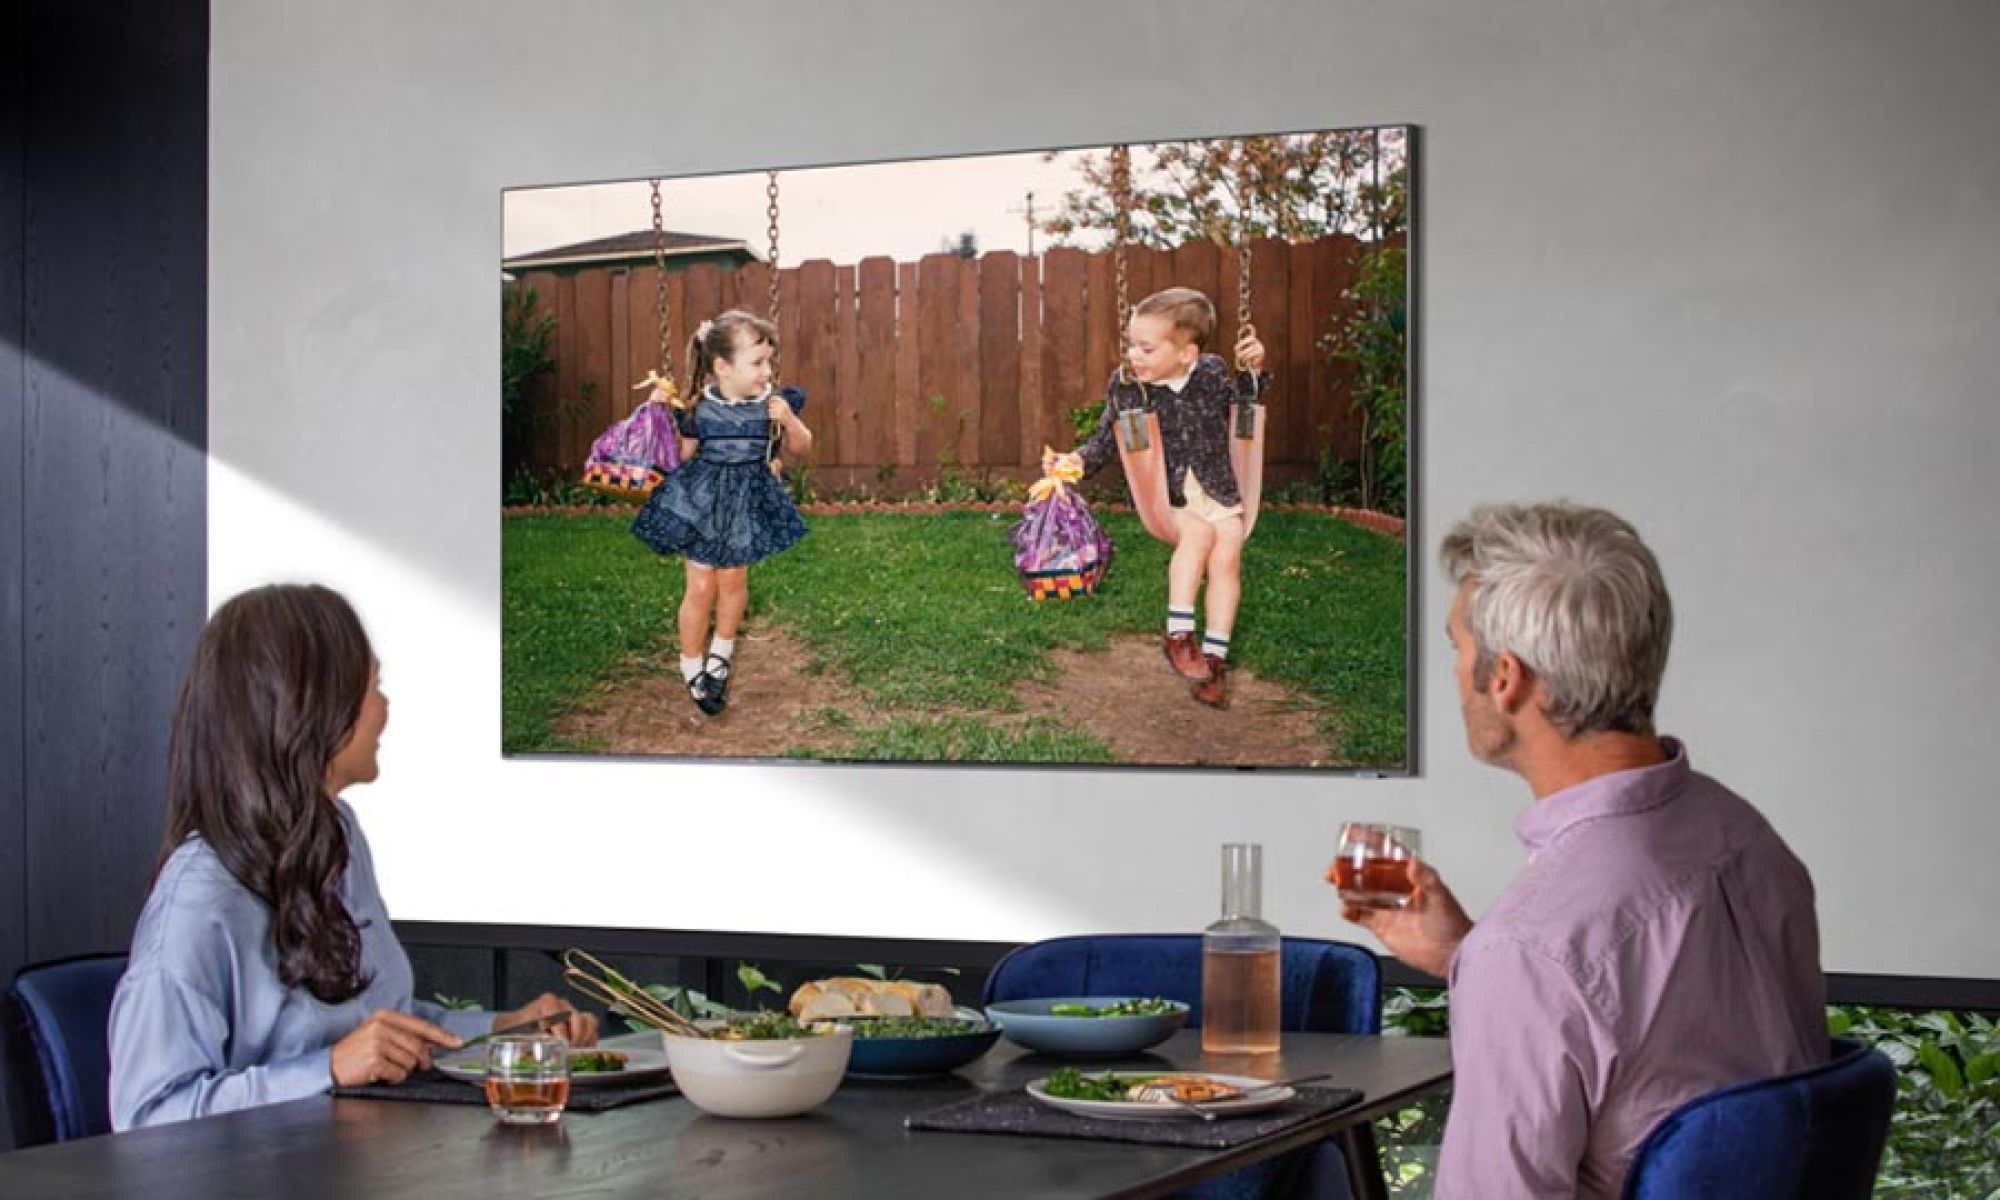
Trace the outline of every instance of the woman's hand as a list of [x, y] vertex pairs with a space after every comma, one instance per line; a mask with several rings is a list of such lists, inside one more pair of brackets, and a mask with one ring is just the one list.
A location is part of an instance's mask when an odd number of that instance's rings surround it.
[[399, 1083], [413, 1071], [429, 1067], [432, 1047], [456, 1048], [462, 1041], [442, 1028], [420, 1018], [391, 1009], [377, 1010], [331, 1048], [331, 1073], [337, 1085], [352, 1086], [379, 1082]]
[[1408, 865], [1408, 876], [1414, 887], [1407, 904], [1400, 909], [1357, 905], [1343, 900], [1342, 917], [1371, 931], [1400, 961], [1440, 978], [1445, 977], [1458, 947], [1474, 924], [1436, 871], [1421, 860], [1411, 859]]
[[[537, 1018], [570, 1009], [571, 1005], [551, 993], [544, 993], [526, 1005], [514, 1011], [495, 1014], [491, 1028], [498, 1029], [527, 1022]], [[585, 1047], [596, 1045], [599, 1023], [594, 1015], [578, 1011], [571, 1017], [548, 1027], [549, 1032], [568, 1041], [572, 1046]]]

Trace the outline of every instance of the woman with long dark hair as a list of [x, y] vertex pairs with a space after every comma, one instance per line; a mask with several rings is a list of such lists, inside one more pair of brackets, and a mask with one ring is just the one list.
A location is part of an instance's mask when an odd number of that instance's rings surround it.
[[[429, 1063], [431, 1049], [567, 1007], [549, 994], [512, 1013], [456, 1011], [414, 999], [411, 966], [390, 925], [365, 840], [341, 792], [377, 777], [377, 748], [389, 712], [370, 645], [355, 612], [340, 594], [318, 586], [277, 585], [239, 594], [214, 613], [198, 642], [173, 720], [166, 836], [152, 891], [135, 931], [129, 966], [115, 997], [110, 1024], [112, 1121], [120, 1130], [300, 1098], [340, 1085], [398, 1081]], [[581, 1015], [554, 1028], [580, 1045], [595, 1042], [596, 1020]]]

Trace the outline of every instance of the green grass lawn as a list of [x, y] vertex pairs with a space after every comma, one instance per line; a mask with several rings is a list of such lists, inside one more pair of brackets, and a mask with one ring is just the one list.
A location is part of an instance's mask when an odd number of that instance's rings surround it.
[[[948, 758], [1017, 761], [1104, 761], [1107, 752], [1089, 739], [1043, 725], [1000, 740], [975, 714], [1015, 711], [1014, 684], [1052, 671], [1045, 653], [1053, 648], [1098, 649], [1120, 634], [1154, 634], [1163, 626], [1167, 548], [1145, 535], [1131, 514], [1104, 514], [1118, 556], [1098, 597], [1074, 602], [1030, 603], [1011, 568], [1010, 515], [967, 511], [941, 514], [877, 513], [812, 516], [811, 537], [751, 570], [751, 615], [783, 626], [809, 649], [814, 669], [835, 672], [869, 698], [873, 714], [851, 714], [857, 758]], [[1232, 643], [1232, 661], [1262, 677], [1286, 683], [1325, 702], [1324, 733], [1334, 762], [1394, 766], [1405, 759], [1404, 548], [1402, 542], [1317, 513], [1264, 513], [1246, 550], [1243, 604]], [[518, 515], [503, 518], [503, 740], [508, 752], [579, 749], [557, 738], [553, 725], [591, 685], [643, 659], [671, 661], [683, 574], [679, 560], [662, 559], [631, 537], [625, 515]]]

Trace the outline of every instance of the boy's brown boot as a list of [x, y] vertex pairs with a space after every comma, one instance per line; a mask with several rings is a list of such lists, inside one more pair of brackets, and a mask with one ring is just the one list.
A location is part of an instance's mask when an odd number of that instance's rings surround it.
[[1199, 702], [1215, 708], [1226, 708], [1229, 704], [1226, 678], [1228, 669], [1227, 660], [1213, 655], [1205, 655], [1205, 664], [1208, 671], [1207, 678], [1195, 683], [1190, 690], [1193, 698]]
[[1200, 647], [1198, 635], [1192, 632], [1166, 634], [1164, 645], [1165, 657], [1174, 671], [1187, 679], [1199, 681], [1209, 679], [1209, 670]]

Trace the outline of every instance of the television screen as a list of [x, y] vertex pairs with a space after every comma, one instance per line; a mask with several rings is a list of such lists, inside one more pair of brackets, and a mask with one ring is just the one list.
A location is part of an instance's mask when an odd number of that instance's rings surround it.
[[681, 177], [507, 190], [502, 259], [503, 752], [720, 759], [1234, 768], [1395, 773], [1410, 768], [1410, 563], [1413, 130], [1393, 125]]

